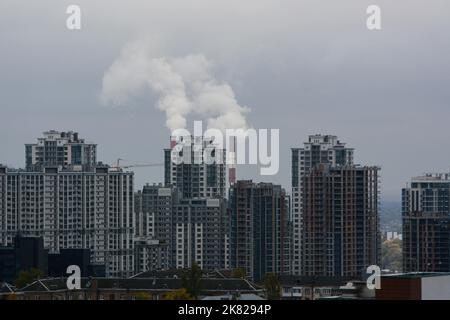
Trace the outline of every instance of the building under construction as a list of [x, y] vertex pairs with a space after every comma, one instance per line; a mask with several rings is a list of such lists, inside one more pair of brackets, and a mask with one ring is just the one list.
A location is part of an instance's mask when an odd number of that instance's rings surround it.
[[302, 244], [302, 274], [308, 276], [345, 276], [358, 278], [364, 275], [368, 266], [378, 264], [380, 251], [378, 225], [378, 167], [365, 167], [353, 165], [339, 166], [332, 166], [328, 164], [319, 164], [313, 168], [303, 178], [303, 221]]

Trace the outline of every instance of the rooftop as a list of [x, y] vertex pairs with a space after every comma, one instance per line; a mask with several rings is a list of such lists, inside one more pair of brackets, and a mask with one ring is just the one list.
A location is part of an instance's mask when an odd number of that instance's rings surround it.
[[429, 277], [450, 276], [450, 273], [446, 272], [412, 272], [408, 273], [404, 273], [388, 274], [382, 275], [382, 277], [394, 278], [405, 279], [413, 279]]
[[297, 286], [337, 286], [337, 287], [345, 285], [350, 281], [357, 280], [353, 278], [333, 276], [301, 276], [283, 275], [279, 277], [279, 281], [282, 286], [288, 286], [286, 285]]
[[432, 181], [430, 182], [437, 181], [441, 181], [450, 182], [450, 174], [448, 173], [428, 173], [421, 176], [413, 177], [412, 180], [411, 178], [412, 182], [417, 182]]
[[[112, 289], [119, 290], [136, 290], [163, 291], [177, 290], [183, 287], [181, 278], [94, 278], [81, 278], [81, 289], [87, 289], [108, 290]], [[204, 292], [221, 292], [225, 293], [232, 292], [257, 292], [258, 290], [247, 281], [243, 279], [203, 278], [201, 281], [201, 287]], [[48, 278], [38, 280], [18, 290], [20, 292], [48, 292], [63, 291], [67, 290], [66, 278]]]

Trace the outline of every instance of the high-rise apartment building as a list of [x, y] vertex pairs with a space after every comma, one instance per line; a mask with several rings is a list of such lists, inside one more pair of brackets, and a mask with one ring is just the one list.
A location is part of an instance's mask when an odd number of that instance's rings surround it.
[[[174, 149], [177, 143], [172, 137], [171, 140], [171, 148], [164, 149], [165, 159], [165, 185], [170, 185], [176, 187], [182, 198], [212, 198], [217, 197], [224, 198], [226, 195], [226, 153], [224, 149], [216, 148], [209, 153], [204, 151], [213, 146], [213, 139], [208, 139], [201, 137], [191, 137], [190, 141], [184, 143], [183, 149], [176, 153]], [[179, 163], [175, 162], [173, 157], [175, 152], [180, 159]], [[213, 159], [216, 161], [207, 162], [203, 156], [208, 153], [208, 159]], [[181, 141], [177, 141], [180, 145]]]
[[352, 165], [338, 166], [332, 166], [328, 164], [320, 164], [313, 167], [308, 173], [303, 176], [302, 213], [302, 246], [301, 250], [302, 274], [306, 276], [335, 276], [360, 278], [364, 276], [369, 265], [378, 265], [380, 250], [378, 211], [378, 167], [364, 167]]
[[36, 168], [48, 166], [67, 166], [71, 165], [82, 166], [95, 166], [96, 162], [96, 144], [84, 142], [86, 141], [80, 138], [77, 132], [67, 131], [69, 132], [62, 132], [51, 130], [43, 133], [43, 137], [37, 139], [37, 144], [25, 144], [26, 162], [26, 166], [27, 170], [35, 170]]
[[178, 193], [175, 188], [167, 187], [160, 185], [150, 185], [148, 184], [144, 186], [142, 191], [138, 191], [135, 196], [136, 218], [136, 235], [142, 237], [147, 237], [160, 240], [163, 242], [170, 243], [171, 237], [170, 235], [171, 231], [173, 204], [176, 203], [178, 197]]
[[45, 167], [40, 171], [32, 172], [17, 170], [11, 170], [0, 166], [0, 245], [6, 246], [12, 244], [14, 236], [19, 232], [25, 236], [40, 236], [44, 238], [44, 245], [51, 253], [68, 248], [90, 248], [92, 253], [92, 264], [106, 264], [106, 273], [110, 276], [129, 275], [133, 268], [133, 237], [134, 233], [133, 192], [133, 173], [114, 170], [107, 167], [96, 167], [91, 171], [80, 171], [66, 170], [60, 167]]
[[289, 215], [289, 199], [285, 191], [281, 186], [268, 183], [254, 183], [250, 181], [239, 181], [230, 188], [229, 197], [230, 231], [230, 268], [243, 268], [248, 277], [256, 281], [261, 281], [267, 273], [290, 274], [291, 237]]
[[26, 145], [27, 170], [15, 170], [0, 166], [0, 246], [11, 246], [17, 232], [24, 236], [43, 236], [44, 246], [51, 253], [57, 253], [61, 249], [79, 248], [84, 249], [91, 249], [91, 264], [105, 265], [107, 276], [127, 276], [133, 274], [133, 246], [135, 222], [133, 185], [134, 177], [132, 172], [125, 172], [118, 168], [95, 164], [95, 144], [86, 144], [76, 133], [49, 131], [44, 134], [44, 138], [38, 140], [37, 145]]
[[402, 190], [403, 249], [403, 270], [406, 272], [450, 272], [450, 266], [450, 174], [428, 174], [424, 176], [412, 178], [410, 185]]
[[207, 199], [182, 199], [174, 206], [173, 219], [173, 227], [172, 231], [173, 239], [172, 253], [176, 268], [190, 268], [195, 261], [202, 270], [212, 270], [228, 268], [228, 244], [227, 237], [228, 233], [227, 216], [227, 204], [225, 200], [221, 198], [209, 198]]
[[311, 135], [302, 148], [292, 148], [292, 200], [291, 211], [293, 227], [292, 260], [292, 273], [296, 275], [301, 274], [302, 220], [302, 207], [303, 177], [315, 166], [319, 164], [329, 164], [333, 166], [353, 165], [353, 149], [345, 146], [345, 143], [341, 143], [336, 136], [328, 135]]
[[[136, 193], [136, 227], [138, 239], [147, 239], [147, 241], [158, 241], [158, 246], [167, 245], [167, 264], [162, 263], [170, 268], [190, 268], [195, 261], [204, 271], [225, 268], [227, 264], [227, 220], [226, 201], [221, 198], [199, 198], [193, 199], [183, 198], [176, 188], [158, 185], [145, 185], [142, 191]], [[140, 253], [136, 259], [142, 261], [147, 261], [144, 255], [148, 257], [152, 254], [161, 254], [159, 252], [155, 253], [155, 246], [148, 247], [148, 253], [146, 253], [142, 245], [140, 245]], [[159, 267], [152, 264], [148, 264], [141, 267], [141, 272]]]
[[162, 269], [168, 269], [174, 265], [174, 258], [170, 249], [173, 244], [172, 230], [173, 212], [173, 207], [177, 200], [178, 194], [174, 188], [157, 185], [147, 185], [140, 190], [135, 194], [136, 227], [135, 256], [136, 259], [135, 266], [137, 272], [141, 272]]

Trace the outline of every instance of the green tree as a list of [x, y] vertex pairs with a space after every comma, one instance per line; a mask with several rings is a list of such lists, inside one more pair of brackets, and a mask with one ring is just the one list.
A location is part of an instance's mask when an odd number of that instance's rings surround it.
[[43, 273], [40, 269], [32, 268], [28, 270], [24, 270], [20, 271], [18, 276], [16, 280], [15, 279], [15, 284], [17, 288], [21, 288], [43, 277]]
[[402, 271], [402, 241], [398, 239], [391, 240], [385, 240], [382, 244], [382, 269], [388, 269], [392, 271]]
[[232, 277], [235, 278], [240, 278], [242, 279], [246, 277], [246, 272], [244, 268], [237, 268], [233, 269], [232, 273]]
[[264, 286], [266, 293], [266, 298], [269, 300], [279, 300], [281, 296], [281, 287], [277, 276], [273, 273], [268, 273], [265, 275], [264, 282]]
[[186, 289], [184, 288], [181, 289], [167, 292], [163, 294], [162, 299], [163, 300], [193, 300], [193, 298], [188, 294]]
[[182, 284], [183, 288], [185, 288], [187, 292], [192, 298], [197, 299], [201, 292], [201, 284], [202, 270], [195, 261], [190, 270], [185, 271], [182, 277]]
[[151, 299], [151, 295], [149, 293], [145, 292], [137, 292], [134, 296], [136, 300], [149, 300]]
[[8, 300], [17, 300], [17, 297], [16, 293], [10, 293], [12, 294], [8, 294], [5, 299]]

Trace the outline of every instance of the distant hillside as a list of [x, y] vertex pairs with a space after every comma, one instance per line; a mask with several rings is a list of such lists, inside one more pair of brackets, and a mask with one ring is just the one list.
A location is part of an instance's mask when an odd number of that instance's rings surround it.
[[382, 232], [391, 231], [401, 232], [401, 203], [393, 201], [382, 201], [379, 206], [380, 224], [380, 228]]

